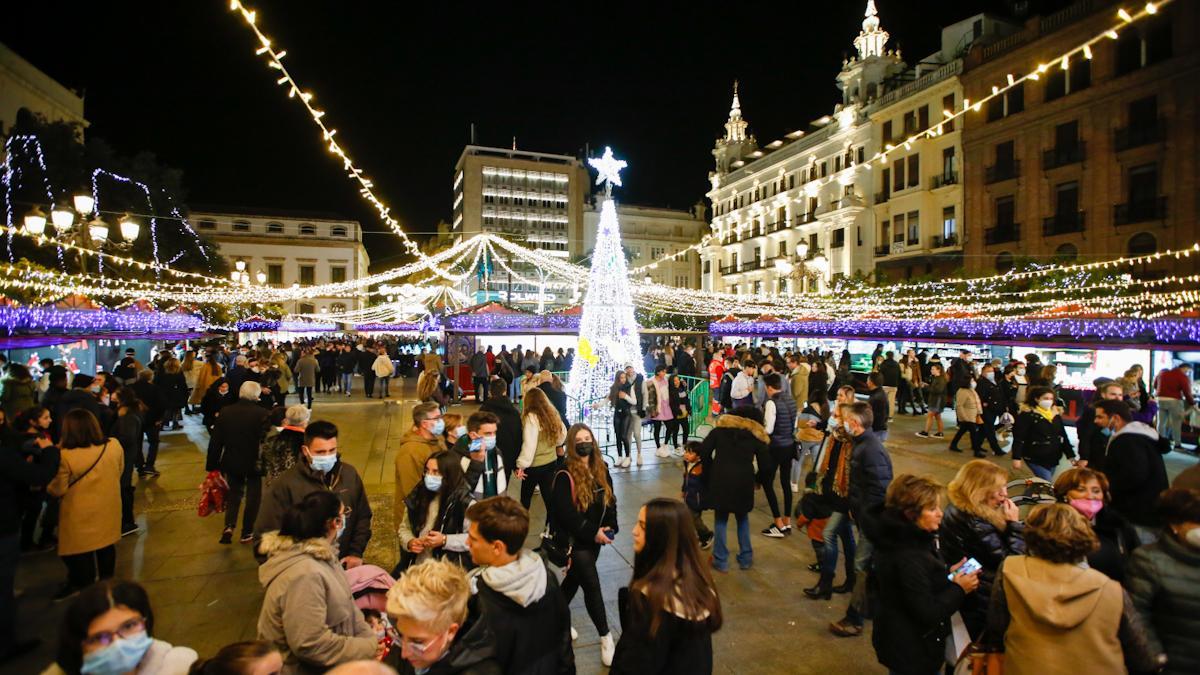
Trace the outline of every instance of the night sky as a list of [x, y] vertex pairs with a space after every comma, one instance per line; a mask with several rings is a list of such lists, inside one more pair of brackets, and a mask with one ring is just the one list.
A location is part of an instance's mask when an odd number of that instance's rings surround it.
[[[266, 0], [248, 4], [259, 9], [259, 27], [288, 53], [284, 61], [338, 131], [338, 140], [374, 180], [379, 193], [410, 233], [432, 232], [439, 219], [450, 219], [452, 170], [475, 122], [478, 143], [530, 150], [579, 155], [607, 144], [630, 163], [619, 198], [627, 202], [682, 208], [695, 204], [707, 191], [713, 141], [723, 133], [734, 78], [740, 79], [743, 112], [762, 145], [829, 112], [839, 97], [833, 80], [860, 27], [865, 0], [701, 3], [442, 3]], [[277, 85], [251, 34], [222, 0], [193, 0], [69, 3], [46, 1], [9, 3], [0, 24], [0, 40], [66, 86], [85, 91], [89, 133], [106, 139], [124, 154], [152, 150], [167, 164], [182, 169], [190, 203], [332, 212], [361, 220], [375, 269], [402, 262], [399, 247], [328, 153], [306, 112]], [[982, 10], [1003, 11], [1010, 3], [999, 0], [877, 0], [882, 22], [910, 64], [938, 48], [941, 27]]]

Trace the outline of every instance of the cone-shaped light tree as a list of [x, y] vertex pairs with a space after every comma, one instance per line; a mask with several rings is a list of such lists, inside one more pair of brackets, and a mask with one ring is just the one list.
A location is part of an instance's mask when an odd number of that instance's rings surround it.
[[612, 187], [621, 185], [619, 173], [627, 164], [613, 157], [611, 149], [606, 147], [603, 157], [589, 159], [589, 164], [599, 172], [597, 183], [605, 186], [595, 247], [592, 252], [592, 263], [581, 316], [579, 339], [568, 382], [568, 392], [583, 412], [582, 420], [594, 426], [612, 415], [606, 399], [618, 370], [630, 365], [642, 372], [642, 357], [617, 214], [612, 197]]

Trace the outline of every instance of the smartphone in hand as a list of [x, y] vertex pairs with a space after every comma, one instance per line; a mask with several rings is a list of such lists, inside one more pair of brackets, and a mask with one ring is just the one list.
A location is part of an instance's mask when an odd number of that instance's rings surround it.
[[948, 575], [948, 580], [952, 581], [956, 576], [964, 574], [972, 574], [982, 569], [982, 565], [974, 558], [968, 558], [958, 569]]

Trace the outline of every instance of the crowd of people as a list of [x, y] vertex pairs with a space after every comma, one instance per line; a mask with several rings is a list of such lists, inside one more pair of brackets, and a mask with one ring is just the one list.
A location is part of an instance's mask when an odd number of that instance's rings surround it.
[[[452, 413], [449, 403], [461, 395], [436, 353], [391, 340], [321, 339], [158, 353], [146, 367], [130, 352], [109, 373], [69, 377], [63, 367], [45, 363], [44, 388], [11, 363], [0, 387], [4, 437], [1, 454], [0, 659], [14, 658], [34, 647], [16, 639], [12, 584], [17, 552], [56, 546], [67, 577], [54, 600], [69, 601], [51, 673], [389, 672], [414, 673], [567, 673], [576, 669], [570, 604], [578, 592], [598, 637], [601, 663], [615, 673], [705, 673], [713, 670], [712, 636], [724, 622], [714, 574], [729, 574], [728, 520], [735, 519], [739, 569], [755, 566], [749, 518], [761, 490], [771, 520], [760, 534], [776, 541], [804, 531], [815, 553], [808, 599], [847, 595], [845, 612], [828, 630], [845, 639], [862, 635], [868, 619], [876, 658], [893, 673], [935, 673], [971, 652], [1004, 653], [1005, 669], [1019, 673], [1091, 663], [1096, 672], [1195, 672], [1200, 666], [1195, 610], [1200, 604], [1200, 482], [1191, 469], [1169, 486], [1163, 456], [1180, 446], [1179, 418], [1194, 402], [1185, 367], [1160, 372], [1150, 392], [1137, 368], [1097, 383], [1097, 394], [1068, 435], [1054, 369], [1030, 360], [976, 364], [969, 351], [943, 365], [936, 354], [877, 352], [870, 373], [853, 373], [849, 356], [707, 343], [651, 345], [644, 362], [616, 372], [609, 395], [617, 448], [608, 463], [593, 428], [570, 420], [559, 371], [569, 370], [572, 352], [490, 349], [459, 355], [471, 370], [477, 410]], [[137, 583], [114, 579], [117, 540], [136, 531], [133, 478], [153, 481], [160, 434], [198, 413], [209, 433], [206, 467], [228, 486], [220, 544], [240, 542], [257, 557], [264, 594], [255, 641], [229, 645], [208, 659], [155, 638], [150, 598]], [[400, 413], [408, 427], [395, 451], [394, 517], [401, 556], [389, 574], [365, 558], [374, 516], [360, 473], [339, 453], [337, 425], [310, 417], [314, 391], [351, 395], [357, 373], [365, 396], [388, 397], [388, 381], [398, 375], [417, 375], [416, 396]], [[641, 465], [642, 425], [650, 425], [657, 455], [681, 457], [680, 493], [638, 505], [632, 537], [633, 574], [618, 596], [619, 638], [609, 623], [599, 557], [620, 535], [615, 469]], [[888, 431], [896, 415], [926, 416], [921, 438], [945, 438], [945, 408], [954, 408], [953, 453], [966, 438], [974, 455], [945, 486], [923, 476], [893, 474]], [[714, 389], [712, 410], [693, 410], [689, 382], [706, 363]], [[1008, 485], [1028, 473], [1047, 497], [1022, 513]], [[690, 416], [713, 417], [711, 432], [695, 441], [685, 431]], [[529, 507], [540, 494], [546, 521], [533, 524]]]

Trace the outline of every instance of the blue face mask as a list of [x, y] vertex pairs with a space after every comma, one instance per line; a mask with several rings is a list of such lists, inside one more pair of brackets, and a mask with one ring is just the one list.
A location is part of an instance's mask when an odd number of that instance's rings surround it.
[[118, 637], [108, 646], [84, 656], [80, 672], [85, 675], [118, 675], [135, 670], [142, 659], [154, 641], [144, 631], [130, 638], [122, 638]]
[[480, 438], [482, 442], [482, 450], [491, 450], [495, 448], [496, 444], [496, 436], [485, 436]]
[[335, 541], [340, 541], [346, 528], [345, 518], [343, 516], [341, 524], [337, 529], [335, 537]]
[[433, 475], [425, 475], [423, 481], [426, 488], [432, 492], [438, 492], [442, 484], [442, 477]]
[[327, 473], [333, 469], [338, 460], [336, 452], [328, 455], [315, 455], [311, 456], [311, 464], [313, 469], [320, 472]]
[[430, 430], [432, 434], [436, 435], [440, 435], [444, 433], [445, 429], [445, 424], [444, 419], [438, 418], [440, 419], [435, 420], [432, 429]]
[[851, 425], [848, 420], [843, 422], [843, 427], [847, 433], [853, 436], [853, 430]]
[[1106, 436], [1110, 436], [1113, 434], [1113, 430], [1108, 427], [1106, 427], [1100, 430], [1100, 431], [1102, 435]]
[[463, 436], [467, 434], [467, 428], [465, 425], [461, 425], [455, 428], [455, 432], [458, 437]]

